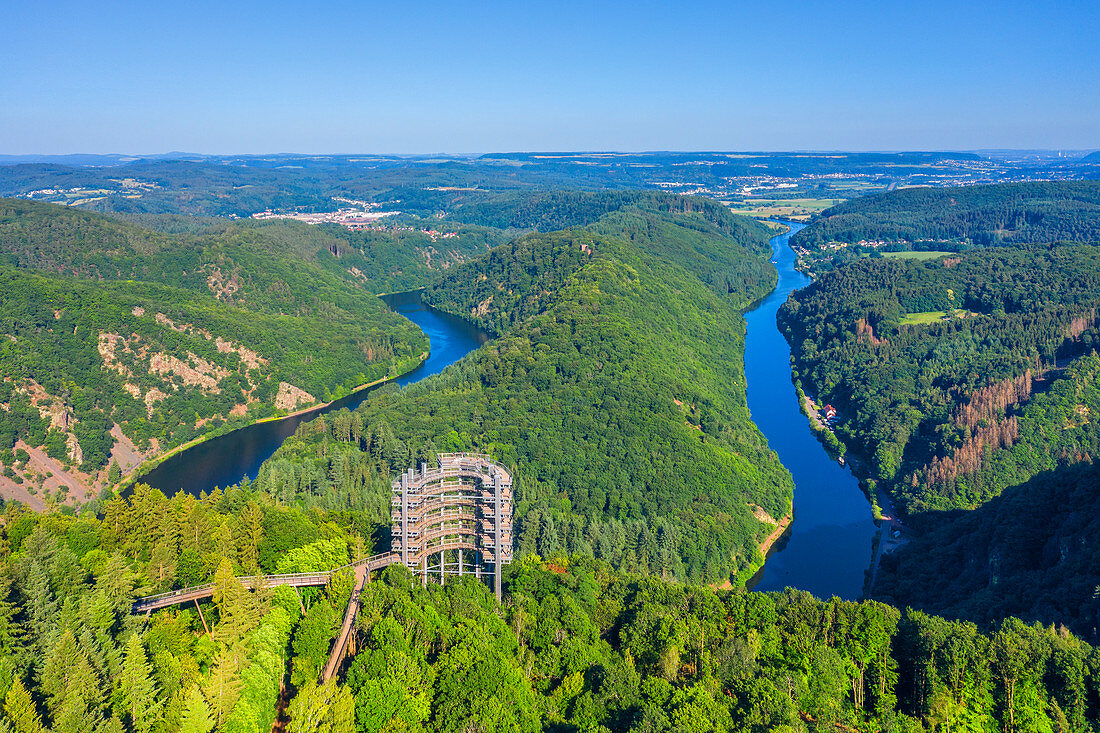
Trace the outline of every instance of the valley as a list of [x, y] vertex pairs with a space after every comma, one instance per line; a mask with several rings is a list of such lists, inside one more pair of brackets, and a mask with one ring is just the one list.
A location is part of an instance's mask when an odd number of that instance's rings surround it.
[[[669, 729], [686, 716], [709, 730], [934, 730], [936, 723], [1088, 731], [1098, 717], [1092, 560], [1096, 273], [1090, 183], [1044, 187], [1024, 233], [967, 215], [967, 242], [894, 240], [881, 257], [829, 245], [819, 230], [852, 203], [768, 227], [716, 201], [655, 190], [462, 187], [415, 169], [394, 222], [353, 231], [335, 222], [207, 219], [151, 212], [107, 215], [18, 200], [1, 201], [5, 465], [0, 664], [16, 672], [2, 693], [6, 719], [117, 721], [135, 729], [143, 714], [166, 731], [268, 729], [280, 719], [342, 715], [348, 729]], [[372, 574], [334, 571], [390, 549], [393, 476], [445, 454], [488, 453], [514, 476], [514, 560], [503, 575], [503, 603], [477, 578], [448, 577], [445, 585], [397, 564]], [[134, 598], [212, 583], [188, 604], [130, 615]], [[322, 578], [256, 590], [242, 576]], [[885, 241], [879, 213], [852, 236]], [[73, 692], [52, 687], [42, 675], [77, 675]], [[129, 709], [115, 709], [107, 690], [130, 690]]]

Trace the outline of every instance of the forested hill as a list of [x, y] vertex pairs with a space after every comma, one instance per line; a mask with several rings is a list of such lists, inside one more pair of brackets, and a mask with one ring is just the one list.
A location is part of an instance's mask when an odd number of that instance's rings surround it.
[[956, 188], [913, 188], [856, 198], [826, 210], [820, 218], [791, 238], [794, 245], [813, 250], [832, 242], [852, 244], [862, 241], [881, 241], [928, 245], [990, 245], [1068, 241], [1082, 242], [1100, 241], [1100, 181], [1016, 183]]
[[[780, 311], [780, 323], [792, 344], [797, 374], [807, 390], [836, 405], [843, 416], [839, 433], [868, 455], [872, 477], [889, 485], [909, 512], [975, 507], [1003, 489], [1004, 485], [981, 479], [982, 445], [998, 448], [1024, 439], [1023, 425], [1013, 428], [1013, 406], [1026, 404], [1069, 360], [1092, 351], [1100, 342], [1097, 315], [1100, 304], [1100, 249], [1082, 245], [974, 252], [927, 261], [905, 260], [863, 260], [826, 275], [790, 298]], [[1034, 458], [1038, 461], [1056, 460], [1057, 454]], [[992, 435], [1002, 428], [1013, 435]]]
[[[141, 486], [129, 500], [114, 500], [103, 518], [30, 513], [10, 507], [0, 533], [0, 728], [17, 733], [74, 732], [252, 733], [284, 728], [295, 733], [411, 731], [620, 731], [624, 733], [852, 731], [911, 733], [947, 730], [1089, 733], [1100, 727], [1100, 652], [1061, 628], [1028, 626], [1014, 619], [982, 628], [867, 601], [819, 600], [798, 591], [768, 594], [725, 591], [624, 573], [586, 556], [531, 557], [507, 569], [504, 604], [497, 605], [490, 590], [469, 575], [425, 588], [404, 569], [393, 565], [364, 587], [353, 655], [338, 681], [316, 683], [354, 585], [351, 573], [337, 575], [327, 588], [249, 592], [233, 577], [236, 573], [322, 571], [358, 557], [366, 547], [354, 515], [292, 509], [261, 493], [237, 489], [198, 500], [182, 492], [169, 499]], [[213, 599], [144, 616], [129, 615], [133, 596], [210, 579], [218, 586]]]
[[[710, 200], [691, 200], [665, 194], [614, 194], [591, 194], [596, 203], [585, 205], [579, 194], [563, 194], [575, 210], [589, 212], [575, 219], [582, 222], [593, 219], [589, 227], [551, 235], [574, 243], [570, 246], [548, 246], [545, 237], [521, 237], [480, 259], [460, 266], [425, 291], [426, 302], [477, 322], [488, 330], [500, 333], [546, 308], [565, 279], [592, 257], [599, 234], [628, 239], [639, 254], [674, 263], [735, 304], [745, 306], [775, 287], [775, 270], [767, 261], [770, 251], [768, 230], [757, 222], [730, 214], [727, 209]], [[613, 200], [626, 205], [596, 217]], [[554, 213], [532, 218], [556, 220]], [[552, 208], [558, 212], [559, 197], [555, 195]]]
[[41, 506], [46, 500], [91, 499], [105, 484], [145, 458], [230, 422], [238, 423], [341, 395], [358, 385], [412, 368], [429, 345], [417, 328], [385, 307], [358, 277], [331, 264], [338, 259], [316, 240], [297, 239], [283, 227], [217, 226], [200, 234], [166, 234], [68, 207], [0, 199], [0, 403], [8, 416], [0, 428], [3, 495]]
[[[840, 418], [836, 432], [863, 461], [872, 484], [889, 492], [919, 532], [931, 532], [884, 565], [876, 591], [895, 601], [944, 612], [967, 612], [983, 619], [1012, 613], [1069, 625], [1081, 634], [1095, 634], [1098, 608], [1095, 589], [1100, 586], [1096, 535], [1078, 530], [1094, 501], [1073, 505], [1035, 500], [1033, 513], [1020, 510], [1022, 503], [1062, 480], [1078, 483], [1077, 470], [1100, 454], [1100, 362], [1093, 352], [1100, 344], [1100, 248], [1087, 245], [1058, 245], [976, 251], [929, 260], [864, 259], [837, 269], [791, 297], [780, 311], [780, 323], [792, 345], [796, 374], [806, 391], [836, 406]], [[1049, 495], [1085, 497], [1088, 491], [1060, 486]], [[1046, 600], [1036, 589], [1057, 590], [1058, 602]], [[978, 512], [974, 518], [956, 519], [959, 510]]]
[[[481, 449], [514, 466], [518, 477], [518, 554], [587, 551], [623, 567], [713, 582], [746, 578], [762, 561], [757, 545], [790, 508], [791, 480], [748, 417], [742, 359], [744, 328], [738, 305], [766, 293], [770, 280], [728, 296], [725, 285], [714, 289], [680, 262], [695, 261], [678, 253], [706, 245], [766, 269], [770, 267], [756, 252], [766, 245], [766, 232], [749, 250], [728, 239], [685, 227], [682, 240], [642, 241], [641, 231], [621, 229], [617, 237], [593, 229], [529, 235], [453, 272], [426, 294], [431, 303], [481, 319], [501, 336], [440, 375], [399, 391], [378, 393], [353, 416], [336, 416], [299, 432], [262, 469], [256, 485], [282, 499], [330, 507], [367, 509], [382, 528], [388, 527], [390, 475], [438, 451]], [[676, 231], [675, 217], [664, 215], [664, 223]]]
[[608, 191], [590, 192], [568, 191], [545, 191], [507, 194], [495, 197], [492, 201], [473, 203], [457, 207], [450, 217], [457, 220], [505, 229], [531, 229], [547, 231], [590, 225], [607, 215], [627, 208], [646, 209], [669, 215], [694, 215], [750, 251], [765, 252], [759, 245], [762, 225], [749, 218], [733, 215], [726, 206], [708, 198], [683, 196], [656, 191]]
[[[0, 198], [0, 258], [22, 267], [97, 279], [134, 279], [211, 292], [221, 301], [279, 313], [310, 304], [313, 281], [327, 297], [341, 298], [341, 289], [359, 295], [360, 285], [375, 293], [408, 290], [425, 285], [450, 266], [483, 253], [505, 240], [502, 232], [475, 225], [455, 225], [446, 229], [451, 236], [439, 243], [411, 224], [389, 231], [351, 231], [335, 225], [314, 226], [289, 220], [245, 221], [165, 215], [128, 215], [124, 218], [111, 217], [71, 207]], [[294, 275], [300, 264], [315, 275], [309, 278]]]

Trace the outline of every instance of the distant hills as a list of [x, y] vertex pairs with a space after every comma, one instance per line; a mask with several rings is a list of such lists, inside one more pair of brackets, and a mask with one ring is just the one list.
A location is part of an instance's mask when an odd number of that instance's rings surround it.
[[1015, 183], [955, 188], [911, 188], [857, 198], [828, 209], [810, 226], [794, 235], [793, 242], [798, 246], [816, 248], [831, 242], [852, 243], [872, 240], [913, 244], [971, 243], [977, 245], [1100, 240], [1100, 181], [1059, 181], [1055, 182]]

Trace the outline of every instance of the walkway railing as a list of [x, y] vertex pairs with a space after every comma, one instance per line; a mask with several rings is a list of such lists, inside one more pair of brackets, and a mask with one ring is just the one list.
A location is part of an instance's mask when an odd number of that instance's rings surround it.
[[[236, 579], [247, 588], [270, 587], [285, 585], [296, 587], [313, 587], [327, 585], [333, 574], [343, 570], [364, 567], [368, 570], [376, 570], [398, 561], [400, 557], [392, 553], [383, 553], [327, 571], [291, 574], [279, 574], [260, 576], [243, 576]], [[132, 613], [143, 613], [212, 596], [216, 584], [212, 582], [134, 599]]]

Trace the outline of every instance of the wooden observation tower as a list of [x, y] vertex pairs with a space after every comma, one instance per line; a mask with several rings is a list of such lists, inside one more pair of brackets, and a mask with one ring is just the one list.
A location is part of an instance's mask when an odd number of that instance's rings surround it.
[[502, 598], [501, 567], [512, 561], [512, 477], [508, 471], [483, 454], [450, 453], [439, 454], [436, 467], [421, 462], [419, 469], [411, 468], [392, 482], [392, 551], [411, 572], [420, 574], [425, 585], [430, 577], [438, 577], [440, 584], [445, 583], [446, 576], [472, 574], [479, 579], [491, 576], [498, 603]]

